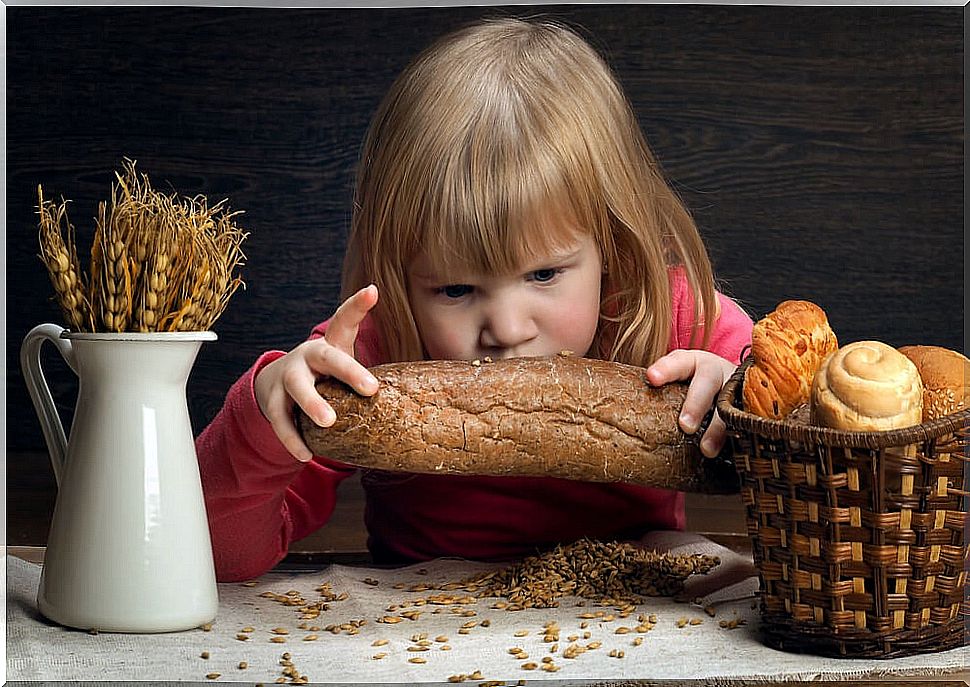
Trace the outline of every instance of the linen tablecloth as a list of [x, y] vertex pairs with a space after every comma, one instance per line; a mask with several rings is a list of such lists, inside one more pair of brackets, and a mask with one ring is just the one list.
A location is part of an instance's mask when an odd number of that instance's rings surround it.
[[[511, 611], [494, 608], [497, 599], [487, 598], [459, 605], [437, 605], [426, 601], [436, 591], [420, 589], [462, 579], [493, 566], [448, 558], [394, 570], [338, 565], [311, 572], [272, 572], [247, 583], [219, 584], [220, 612], [211, 629], [148, 635], [85, 632], [53, 625], [38, 614], [35, 602], [41, 566], [7, 556], [7, 681], [187, 681], [199, 683], [275, 684], [280, 679], [305, 678], [311, 683], [348, 684], [373, 683], [442, 683], [465, 676], [466, 680], [578, 685], [641, 679], [716, 683], [856, 679], [863, 677], [908, 676], [966, 677], [968, 648], [890, 660], [833, 659], [774, 651], [760, 643], [754, 597], [758, 584], [740, 556], [699, 537], [687, 535], [676, 549], [719, 554], [725, 562], [719, 576], [692, 578], [685, 595], [698, 603], [653, 597], [622, 619], [615, 609], [567, 596], [558, 608]], [[305, 619], [297, 606], [281, 600], [299, 598], [310, 604], [319, 602], [331, 598], [317, 618]], [[546, 641], [544, 626], [551, 621], [559, 624], [559, 642]], [[644, 632], [638, 617], [657, 616], [652, 629]], [[544, 659], [559, 668], [554, 672], [543, 671]], [[396, 623], [377, 622], [386, 616], [404, 618]], [[572, 644], [586, 649], [580, 653], [565, 651]]]

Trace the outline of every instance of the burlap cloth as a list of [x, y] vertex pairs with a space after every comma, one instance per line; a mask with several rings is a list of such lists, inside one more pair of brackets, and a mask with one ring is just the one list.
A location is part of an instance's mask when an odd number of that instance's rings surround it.
[[[715, 684], [848, 679], [909, 675], [966, 678], [968, 648], [891, 660], [836, 660], [776, 651], [763, 646], [758, 637], [758, 612], [752, 606], [758, 578], [750, 576], [750, 561], [694, 534], [656, 535], [659, 548], [722, 555], [723, 568], [712, 576], [696, 578], [687, 589], [687, 597], [704, 596], [702, 605], [665, 598], [653, 598], [625, 619], [579, 619], [580, 613], [616, 612], [575, 598], [564, 599], [559, 608], [510, 612], [492, 608], [495, 598], [460, 607], [425, 605], [397, 609], [422, 611], [415, 619], [392, 624], [377, 622], [392, 605], [434, 594], [393, 588], [458, 580], [491, 566], [459, 560], [444, 560], [392, 570], [335, 565], [314, 572], [272, 572], [248, 584], [219, 584], [220, 609], [212, 629], [149, 635], [86, 632], [53, 625], [39, 615], [35, 605], [41, 567], [7, 556], [6, 678], [10, 681], [97, 683], [103, 681], [131, 681], [274, 684], [287, 666], [279, 664], [285, 651], [290, 654], [291, 674], [305, 675], [311, 683], [347, 684], [374, 683], [448, 683], [449, 676], [477, 674], [478, 680], [574, 685], [641, 679]], [[308, 602], [320, 601], [323, 582], [336, 594], [347, 594], [313, 620], [301, 620], [298, 609], [260, 594], [297, 592]], [[619, 627], [635, 628], [638, 614], [656, 614], [658, 623], [648, 632], [616, 633]], [[543, 624], [555, 619], [561, 628], [555, 654], [543, 637]], [[602, 644], [571, 659], [562, 655], [574, 634], [578, 645]], [[366, 619], [356, 634], [334, 634], [323, 628]], [[551, 657], [559, 671], [525, 670], [522, 665], [531, 661], [542, 666], [542, 657]], [[407, 651], [422, 634], [432, 643], [426, 652]], [[515, 646], [524, 650], [530, 658], [519, 659], [508, 651]], [[700, 624], [677, 626], [681, 618], [700, 619]], [[744, 621], [732, 629], [719, 626], [721, 621]], [[704, 605], [714, 605], [714, 618], [705, 613]], [[285, 643], [270, 642], [271, 637], [285, 637]], [[426, 663], [408, 662], [418, 656]], [[280, 627], [289, 634], [273, 634]], [[457, 632], [466, 624], [467, 634]]]

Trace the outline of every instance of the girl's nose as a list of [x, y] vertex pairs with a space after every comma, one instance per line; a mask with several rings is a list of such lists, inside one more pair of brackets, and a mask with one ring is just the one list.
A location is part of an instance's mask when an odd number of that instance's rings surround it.
[[538, 332], [535, 320], [527, 308], [520, 303], [516, 304], [513, 298], [495, 299], [486, 306], [484, 320], [480, 336], [480, 343], [482, 347], [490, 349], [499, 349], [503, 352], [514, 355], [521, 352], [522, 347], [537, 336]]

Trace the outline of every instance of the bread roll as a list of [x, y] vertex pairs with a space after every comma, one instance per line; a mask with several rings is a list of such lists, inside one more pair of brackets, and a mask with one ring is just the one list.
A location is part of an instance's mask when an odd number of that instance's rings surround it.
[[647, 382], [643, 368], [580, 357], [555, 356], [543, 358], [519, 358], [474, 364], [466, 361], [425, 361], [379, 365], [370, 369], [381, 385], [374, 397], [362, 397], [330, 377], [317, 383], [317, 389], [333, 407], [338, 418], [331, 428], [321, 428], [298, 410], [298, 428], [313, 453], [361, 467], [416, 473], [506, 476], [544, 476], [596, 482], [621, 481], [692, 492], [737, 493], [739, 486], [737, 472], [729, 461], [704, 458], [697, 445], [702, 431], [686, 436], [677, 425], [688, 385], [678, 382], [655, 388]]
[[901, 347], [899, 351], [912, 361], [919, 371], [923, 384], [923, 420], [933, 420], [970, 407], [970, 359], [959, 353], [942, 347], [918, 345]]
[[754, 362], [747, 370], [743, 388], [744, 410], [771, 419], [783, 419], [799, 405], [808, 402], [813, 379], [821, 361], [838, 347], [838, 341], [828, 322], [825, 312], [817, 305], [808, 301], [790, 300], [779, 304], [774, 311], [757, 322], [753, 328], [751, 355]]
[[828, 356], [823, 362], [815, 378], [811, 395], [813, 424], [842, 430], [863, 431], [878, 431], [895, 429], [919, 424], [922, 420], [923, 388], [919, 372], [914, 364], [904, 355], [889, 345], [876, 341], [860, 341], [846, 345]]

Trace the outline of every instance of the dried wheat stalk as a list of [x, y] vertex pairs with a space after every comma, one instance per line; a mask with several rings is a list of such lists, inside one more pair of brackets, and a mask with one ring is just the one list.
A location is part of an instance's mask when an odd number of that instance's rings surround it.
[[78, 331], [135, 332], [208, 330], [223, 312], [232, 294], [244, 284], [237, 271], [246, 261], [240, 245], [248, 235], [234, 223], [239, 212], [229, 213], [224, 200], [210, 207], [205, 197], [183, 198], [161, 194], [153, 189], [147, 176], [135, 174], [135, 161], [125, 160], [123, 174], [116, 173], [117, 183], [112, 185], [110, 201], [99, 203], [91, 252], [90, 279], [80, 270], [73, 226], [67, 221], [66, 201], [58, 205], [44, 199], [42, 188], [38, 186], [41, 257], [50, 274], [57, 300], [70, 326]]
[[67, 201], [62, 200], [59, 205], [44, 199], [42, 187], [38, 186], [38, 198], [40, 257], [47, 268], [59, 304], [66, 321], [77, 330], [93, 329], [93, 315], [90, 302], [83, 283], [83, 276], [78, 259], [74, 237], [74, 228], [67, 218]]

